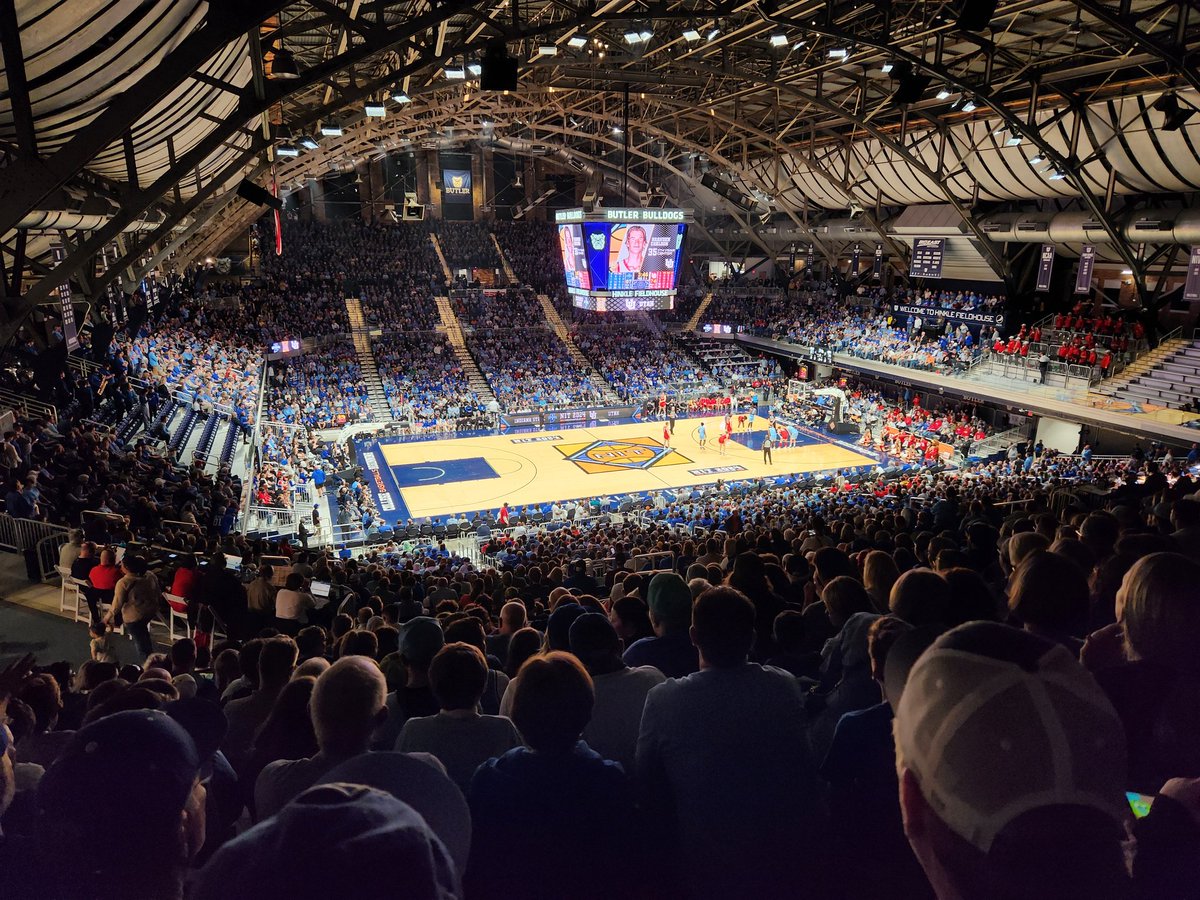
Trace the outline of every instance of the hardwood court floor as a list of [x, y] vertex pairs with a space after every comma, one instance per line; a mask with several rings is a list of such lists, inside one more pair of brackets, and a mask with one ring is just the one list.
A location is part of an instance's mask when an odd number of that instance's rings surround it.
[[773, 465], [765, 465], [760, 447], [766, 425], [760, 418], [752, 432], [735, 432], [723, 456], [717, 450], [716, 433], [722, 419], [706, 418], [707, 448], [698, 444], [699, 419], [679, 419], [669, 448], [663, 446], [663, 422], [652, 422], [409, 443], [368, 443], [360, 451], [365, 467], [373, 473], [378, 494], [391, 494], [380, 506], [386, 518], [401, 519], [494, 509], [506, 502], [513, 506], [686, 486], [761, 476], [816, 472], [874, 464], [876, 460], [847, 446], [805, 435], [795, 448], [773, 450]]

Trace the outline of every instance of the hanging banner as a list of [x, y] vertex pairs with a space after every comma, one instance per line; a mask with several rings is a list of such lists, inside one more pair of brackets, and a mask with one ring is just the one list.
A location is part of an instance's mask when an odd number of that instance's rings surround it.
[[[60, 313], [62, 321], [62, 331], [68, 352], [73, 352], [79, 349], [79, 344], [73, 304], [71, 287], [68, 280], [58, 286], [56, 290], [60, 303]], [[61, 244], [54, 244], [51, 249], [53, 258], [56, 265], [61, 264], [66, 257], [66, 248]]]
[[797, 261], [797, 254], [794, 244], [790, 250], [788, 270], [789, 275], [795, 273]]
[[456, 169], [444, 168], [443, 173], [443, 198], [470, 199], [471, 195], [471, 173], [469, 169]]
[[[278, 205], [273, 209], [275, 230], [275, 252], [276, 256], [281, 256], [283, 247], [282, 242], [282, 231], [280, 207]], [[279, 195], [278, 186], [275, 176], [275, 171], [272, 167], [272, 175], [271, 189], [272, 195], [277, 199]]]
[[812, 269], [814, 265], [814, 245], [810, 244], [807, 248], [806, 257], [806, 269]]
[[942, 269], [946, 238], [915, 238], [913, 244], [912, 258], [909, 269], [909, 275], [913, 278], [925, 278], [940, 279], [942, 275]]
[[1080, 257], [1074, 294], [1086, 294], [1090, 292], [1095, 258], [1095, 249], [1093, 245], [1084, 245]]
[[1191, 301], [1200, 300], [1200, 246], [1195, 246], [1191, 248], [1183, 296], [1183, 300]]
[[858, 274], [860, 261], [861, 251], [859, 246], [855, 245], [852, 252], [850, 272], [850, 276], [855, 276]]
[[883, 249], [881, 245], [877, 245], [874, 251], [873, 272], [873, 276], [876, 280], [881, 278], [883, 261]]
[[1044, 292], [1049, 290], [1055, 257], [1055, 249], [1053, 244], [1041, 244], [1039, 266], [1035, 291]]

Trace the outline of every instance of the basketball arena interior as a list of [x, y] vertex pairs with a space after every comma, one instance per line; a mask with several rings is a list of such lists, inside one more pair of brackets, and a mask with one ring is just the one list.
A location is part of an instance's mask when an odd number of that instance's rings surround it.
[[1200, 897], [1200, 55], [1200, 5], [1152, 0], [8, 0], [0, 19], [0, 895], [43, 900], [195, 900], [274, 897], [733, 900], [1169, 900]]

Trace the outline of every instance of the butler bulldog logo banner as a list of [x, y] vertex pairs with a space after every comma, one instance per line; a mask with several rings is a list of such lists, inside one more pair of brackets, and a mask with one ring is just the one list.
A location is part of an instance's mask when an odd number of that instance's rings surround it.
[[457, 169], [443, 169], [443, 194], [448, 197], [467, 198], [471, 197], [471, 174], [469, 170]]

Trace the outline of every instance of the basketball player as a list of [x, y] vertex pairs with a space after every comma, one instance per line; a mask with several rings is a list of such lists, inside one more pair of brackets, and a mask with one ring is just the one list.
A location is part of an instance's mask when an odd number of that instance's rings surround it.
[[704, 450], [706, 443], [706, 429], [705, 424], [702, 420], [698, 428], [698, 442], [700, 447]]
[[780, 424], [778, 427], [778, 431], [780, 446], [782, 448], [788, 448], [792, 446], [790, 442], [793, 438], [789, 430], [786, 426]]
[[743, 432], [746, 428], [747, 418], [746, 414], [739, 414], [738, 419], [738, 430]]
[[676, 408], [673, 402], [668, 409], [668, 423], [670, 432], [672, 437], [675, 429], [676, 417]]
[[753, 431], [755, 422], [756, 414], [755, 410], [756, 409], [752, 408], [748, 416], [748, 430]]
[[726, 455], [726, 446], [728, 438], [728, 432], [723, 431], [718, 435], [719, 454], [722, 456]]
[[664, 423], [663, 436], [663, 445], [666, 447], [670, 447], [671, 432], [668, 424]]

